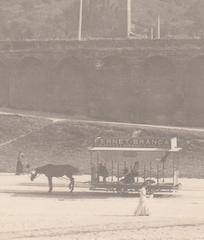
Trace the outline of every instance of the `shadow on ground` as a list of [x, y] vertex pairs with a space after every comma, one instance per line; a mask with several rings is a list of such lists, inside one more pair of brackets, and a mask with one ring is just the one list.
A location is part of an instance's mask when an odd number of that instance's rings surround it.
[[[71, 192], [61, 191], [49, 193], [50, 192], [38, 191], [29, 191], [25, 190], [25, 191], [20, 190], [12, 191], [14, 190], [10, 190], [8, 191], [0, 191], [0, 193], [12, 194], [11, 195], [12, 197], [16, 197], [43, 198], [56, 198], [60, 200], [69, 199], [99, 199], [118, 198], [132, 198], [139, 197], [139, 193], [124, 193], [104, 192], [95, 192], [91, 191]], [[178, 197], [180, 196], [168, 194], [157, 194], [153, 197], [156, 198], [173, 198]]]

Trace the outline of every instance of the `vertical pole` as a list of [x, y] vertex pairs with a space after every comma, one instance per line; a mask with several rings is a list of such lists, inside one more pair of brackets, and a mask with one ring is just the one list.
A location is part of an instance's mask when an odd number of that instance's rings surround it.
[[152, 41], [154, 38], [154, 30], [152, 26], [150, 32], [151, 36], [150, 37]]
[[163, 178], [163, 184], [165, 180], [164, 181], [165, 169], [165, 161], [163, 159], [163, 174], [162, 172]]
[[95, 182], [94, 181], [95, 176], [94, 178], [94, 172], [92, 158], [92, 151], [90, 151], [90, 160], [91, 174], [91, 183]]
[[144, 165], [144, 183], [146, 179], [146, 162]]
[[113, 158], [112, 160], [112, 167], [111, 165], [112, 171], [112, 176], [111, 180], [113, 183], [113, 167], [114, 169]]
[[82, 25], [83, 11], [83, 0], [80, 0], [79, 13], [79, 19], [78, 34], [78, 40], [81, 41], [82, 39]]
[[99, 163], [99, 153], [97, 150], [97, 165], [96, 169], [97, 177], [97, 182], [100, 182], [99, 169], [98, 165]]
[[172, 158], [173, 164], [173, 185], [175, 185], [175, 166], [174, 153]]
[[[137, 178], [137, 184], [139, 181], [139, 168], [140, 164], [139, 166], [139, 160], [138, 162], [136, 170]], [[136, 157], [136, 161], [137, 163], [137, 159]]]
[[118, 184], [119, 182], [119, 160], [117, 163], [117, 174]]
[[160, 39], [161, 37], [161, 23], [160, 14], [158, 17], [158, 34], [157, 38]]
[[131, 22], [131, 0], [127, 0], [127, 37], [128, 39], [131, 31], [132, 20]]
[[150, 159], [150, 180], [152, 177], [152, 161]]
[[159, 162], [157, 165], [157, 184], [159, 184]]
[[99, 152], [97, 150], [97, 166], [99, 162]]
[[141, 165], [138, 165], [137, 172], [137, 184], [139, 181], [139, 175], [140, 171], [139, 166]]

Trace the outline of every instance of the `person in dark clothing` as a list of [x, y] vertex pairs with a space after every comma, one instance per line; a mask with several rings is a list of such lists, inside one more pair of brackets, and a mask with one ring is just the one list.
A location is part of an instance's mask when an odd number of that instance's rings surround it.
[[119, 181], [126, 184], [131, 184], [135, 183], [135, 177], [138, 177], [139, 163], [136, 161], [133, 167], [133, 169], [132, 167], [129, 171], [128, 168], [125, 168], [124, 171], [124, 177]]
[[120, 181], [122, 183], [127, 184], [131, 184], [135, 182], [134, 175], [134, 174], [133, 170], [129, 170], [131, 171], [128, 171]]
[[101, 163], [98, 164], [97, 173], [97, 179], [98, 183], [100, 180], [100, 176], [104, 177], [103, 178], [103, 183], [107, 182], [106, 181], [106, 179], [109, 175], [108, 171], [105, 165]]
[[24, 155], [21, 151], [18, 156], [16, 167], [16, 175], [19, 175], [23, 173], [23, 168], [22, 159], [24, 156]]

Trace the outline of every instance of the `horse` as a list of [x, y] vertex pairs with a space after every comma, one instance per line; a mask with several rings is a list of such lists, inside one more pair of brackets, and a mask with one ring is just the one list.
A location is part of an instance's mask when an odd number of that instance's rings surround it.
[[73, 175], [75, 175], [79, 172], [78, 169], [70, 165], [58, 165], [49, 164], [42, 166], [35, 169], [31, 171], [31, 173], [30, 180], [33, 181], [38, 175], [43, 174], [48, 178], [49, 190], [49, 192], [52, 192], [53, 188], [52, 179], [53, 177], [57, 177], [57, 178], [65, 176], [70, 179], [69, 188], [71, 192], [74, 190], [74, 180]]

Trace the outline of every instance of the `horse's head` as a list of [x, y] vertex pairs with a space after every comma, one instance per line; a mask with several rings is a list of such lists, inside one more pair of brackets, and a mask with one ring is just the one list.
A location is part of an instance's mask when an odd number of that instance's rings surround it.
[[36, 170], [32, 170], [31, 172], [30, 179], [32, 181], [36, 178], [37, 174], [37, 171]]

